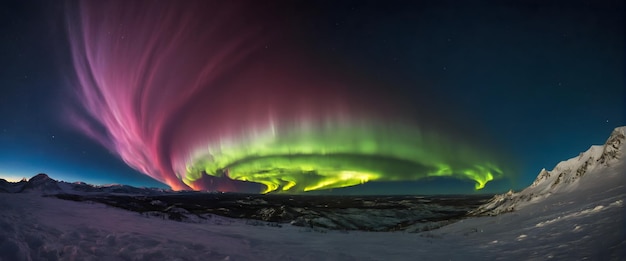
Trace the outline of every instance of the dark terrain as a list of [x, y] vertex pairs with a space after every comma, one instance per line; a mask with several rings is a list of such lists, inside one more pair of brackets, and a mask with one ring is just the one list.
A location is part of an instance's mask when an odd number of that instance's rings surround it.
[[126, 195], [104, 194], [79, 195], [73, 194], [56, 194], [51, 196], [67, 200], [102, 203], [111, 206], [137, 212], [143, 215], [187, 222], [201, 222], [215, 215], [228, 217], [250, 219], [249, 224], [278, 226], [288, 223], [299, 226], [323, 229], [377, 231], [398, 231], [417, 232], [437, 228], [468, 216], [468, 212], [476, 208], [490, 199], [491, 195], [471, 196], [466, 195], [458, 196], [340, 196], [296, 195], [259, 195], [228, 193], [207, 193], [189, 192], [157, 195]]
[[192, 192], [177, 192], [152, 188], [139, 188], [123, 185], [95, 186], [83, 183], [70, 183], [53, 180], [43, 173], [37, 175], [26, 181], [10, 182], [0, 179], [0, 193], [40, 193], [46, 196], [87, 203], [98, 203], [135, 212], [147, 217], [160, 218], [184, 222], [202, 223], [211, 220], [214, 215], [235, 218], [246, 219], [249, 225], [280, 226], [287, 224], [309, 228], [320, 231], [331, 230], [396, 231], [417, 232], [435, 229], [469, 216], [469, 212], [477, 208], [488, 201], [493, 195], [396, 196], [354, 196], [251, 194]]

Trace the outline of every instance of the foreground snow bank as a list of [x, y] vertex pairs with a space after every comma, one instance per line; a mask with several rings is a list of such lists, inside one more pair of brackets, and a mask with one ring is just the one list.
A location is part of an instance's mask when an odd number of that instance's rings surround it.
[[584, 258], [618, 260], [626, 256], [626, 241], [624, 237], [624, 190], [621, 184], [625, 184], [624, 175], [617, 176], [611, 187], [593, 194], [582, 195], [578, 198], [555, 195], [547, 200], [517, 211], [496, 216], [471, 218], [426, 233], [317, 231], [312, 229], [285, 225], [281, 227], [257, 225], [246, 220], [226, 218], [214, 215], [207, 222], [198, 224], [165, 220], [102, 205], [68, 201], [31, 194], [1, 194], [0, 199], [0, 260], [414, 260], [418, 259], [441, 260], [477, 260], [580, 259]]
[[358, 232], [320, 231], [287, 225], [282, 227], [258, 226], [242, 220], [213, 216], [210, 221], [200, 224], [178, 222], [146, 217], [136, 213], [101, 205], [67, 201], [30, 194], [3, 194], [0, 201], [3, 210], [0, 216], [0, 260], [414, 260], [418, 259], [441, 260], [477, 260], [580, 259], [584, 258], [618, 260], [625, 256], [626, 242], [624, 238], [624, 193], [614, 190], [593, 200], [578, 202], [565, 198], [555, 199], [545, 204], [539, 203], [534, 207], [493, 217], [482, 217], [467, 219], [439, 229], [419, 234], [392, 232]]

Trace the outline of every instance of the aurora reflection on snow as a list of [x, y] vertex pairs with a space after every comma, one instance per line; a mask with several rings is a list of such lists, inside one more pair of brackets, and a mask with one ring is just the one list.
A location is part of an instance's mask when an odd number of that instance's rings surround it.
[[263, 49], [280, 29], [273, 25], [262, 26], [264, 19], [255, 8], [224, 2], [142, 2], [108, 1], [104, 2], [81, 2], [70, 14], [69, 32], [76, 78], [76, 93], [83, 109], [72, 110], [73, 124], [120, 156], [128, 165], [176, 189], [241, 191], [252, 182], [265, 185], [258, 192], [297, 192], [353, 186], [371, 181], [404, 181], [436, 176], [445, 176], [476, 181], [476, 189], [483, 188], [488, 181], [504, 176], [503, 172], [489, 154], [459, 140], [447, 137], [441, 132], [422, 127], [395, 112], [393, 103], [371, 94], [354, 97], [355, 87], [327, 76], [298, 57], [297, 50], [286, 48], [276, 51]]

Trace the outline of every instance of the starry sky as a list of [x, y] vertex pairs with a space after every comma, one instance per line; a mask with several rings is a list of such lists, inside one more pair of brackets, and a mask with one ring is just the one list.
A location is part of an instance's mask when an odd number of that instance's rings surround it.
[[[614, 127], [626, 125], [626, 96], [624, 84], [624, 7], [622, 1], [474, 1], [460, 4], [456, 1], [277, 1], [261, 4], [250, 1], [192, 6], [125, 5], [123, 1], [98, 7], [94, 2], [4, 1], [0, 7], [0, 178], [13, 180], [44, 172], [57, 179], [97, 184], [118, 183], [140, 186], [184, 189], [235, 188], [249, 181], [303, 192], [324, 185], [322, 193], [351, 194], [406, 194], [477, 193], [476, 187], [485, 176], [472, 174], [489, 168], [495, 178], [477, 192], [494, 193], [528, 186], [542, 168], [551, 169], [557, 162], [573, 157], [593, 144], [602, 144]], [[273, 177], [247, 175], [259, 166]], [[136, 82], [137, 75], [158, 75]], [[324, 175], [342, 176], [342, 184]], [[291, 153], [285, 158], [275, 156], [286, 151]], [[170, 17], [153, 23], [154, 17]], [[232, 185], [227, 177], [240, 179]], [[314, 164], [314, 171], [301, 166]]]

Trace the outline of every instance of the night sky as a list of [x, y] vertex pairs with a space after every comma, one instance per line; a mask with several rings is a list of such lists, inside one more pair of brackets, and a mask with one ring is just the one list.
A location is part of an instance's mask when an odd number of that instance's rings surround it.
[[119, 183], [137, 186], [253, 192], [270, 191], [293, 193], [377, 194], [492, 193], [527, 187], [543, 167], [549, 169], [595, 144], [602, 144], [614, 127], [626, 125], [623, 1], [406, 1], [254, 1], [186, 2], [96, 1], [91, 2], [2, 1], [0, 9], [0, 178], [14, 180], [44, 172], [56, 179], [97, 184]]

